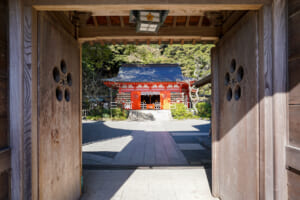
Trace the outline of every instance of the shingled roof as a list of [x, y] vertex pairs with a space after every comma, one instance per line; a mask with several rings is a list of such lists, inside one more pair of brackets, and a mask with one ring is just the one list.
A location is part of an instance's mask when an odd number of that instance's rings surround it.
[[108, 79], [104, 79], [103, 81], [112, 82], [176, 82], [180, 81], [193, 80], [193, 79], [185, 77], [182, 74], [181, 67], [177, 64], [143, 64], [145, 65], [139, 64], [125, 64], [127, 65], [122, 65], [119, 70], [117, 77], [112, 78]]

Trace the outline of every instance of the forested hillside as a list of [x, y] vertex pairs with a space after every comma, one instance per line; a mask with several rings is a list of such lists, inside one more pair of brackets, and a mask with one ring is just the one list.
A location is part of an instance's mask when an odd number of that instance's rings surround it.
[[[138, 63], [143, 64], [166, 63], [177, 63], [182, 67], [182, 71], [185, 76], [198, 79], [210, 73], [210, 50], [214, 45], [205, 45], [201, 44], [193, 45], [185, 44], [187, 45], [104, 45], [96, 44], [92, 45], [85, 43], [82, 48], [83, 84], [83, 97], [97, 98], [110, 95], [109, 94], [108, 88], [101, 83], [101, 79], [113, 77], [117, 75], [119, 67], [124, 63]], [[210, 95], [210, 84], [198, 90], [201, 96]]]

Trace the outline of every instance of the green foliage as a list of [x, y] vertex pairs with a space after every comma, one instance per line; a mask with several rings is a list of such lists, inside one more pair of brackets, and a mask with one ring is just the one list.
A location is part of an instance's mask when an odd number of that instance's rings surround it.
[[201, 118], [210, 119], [211, 117], [211, 104], [207, 102], [199, 102], [201, 103], [197, 103], [196, 106], [198, 113], [198, 114]]
[[[86, 43], [82, 47], [82, 53], [83, 93], [83, 97], [88, 97], [109, 96], [109, 91], [107, 87], [103, 85], [101, 80], [104, 78], [108, 78], [116, 76], [120, 66], [124, 63], [154, 64], [161, 63], [178, 63], [182, 68], [183, 74], [188, 77], [193, 77], [198, 79], [210, 73], [210, 50], [214, 45], [202, 44], [192, 45], [188, 44], [182, 45], [126, 45], [106, 45], [102, 46], [99, 44], [95, 44], [92, 46]], [[210, 88], [205, 88], [203, 93], [210, 95]]]
[[198, 118], [198, 117], [193, 115], [193, 113], [188, 110], [186, 106], [182, 103], [178, 103], [174, 109], [171, 109], [171, 113], [173, 118], [176, 119], [182, 120], [183, 119], [191, 119]]
[[87, 117], [86, 118], [90, 120], [101, 120], [110, 119], [112, 113], [112, 119], [115, 120], [126, 120], [128, 116], [128, 112], [127, 110], [118, 108], [110, 110], [111, 109], [102, 109], [101, 107], [97, 107], [95, 108], [90, 110]]

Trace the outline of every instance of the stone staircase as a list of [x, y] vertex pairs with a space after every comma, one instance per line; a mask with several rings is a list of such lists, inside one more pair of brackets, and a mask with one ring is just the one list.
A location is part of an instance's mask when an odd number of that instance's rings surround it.
[[135, 121], [148, 121], [146, 120], [155, 121], [165, 121], [172, 120], [171, 110], [130, 110], [129, 113], [128, 120]]

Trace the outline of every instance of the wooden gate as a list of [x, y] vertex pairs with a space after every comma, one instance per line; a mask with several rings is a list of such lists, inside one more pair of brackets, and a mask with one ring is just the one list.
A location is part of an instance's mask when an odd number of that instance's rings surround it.
[[81, 146], [80, 99], [80, 48], [77, 42], [59, 21], [55, 21], [55, 17], [50, 13], [40, 13], [38, 17], [38, 46], [39, 50], [38, 61], [38, 68], [39, 72], [38, 77], [38, 86], [39, 90], [38, 95], [38, 165], [39, 171], [38, 175], [39, 187], [39, 199], [54, 199], [58, 200], [77, 199], [80, 197], [81, 180]]
[[257, 12], [249, 12], [227, 33], [218, 44], [213, 54], [213, 69], [215, 74], [217, 69], [217, 76], [218, 84], [214, 85], [214, 89], [219, 94], [215, 99], [218, 103], [219, 107], [215, 108], [217, 115], [214, 119], [217, 126], [215, 127], [214, 134], [218, 134], [216, 142], [217, 148], [213, 155], [218, 155], [213, 157], [215, 165], [214, 167], [218, 181], [218, 192], [221, 199], [240, 200], [247, 200], [258, 199], [259, 177], [259, 162], [258, 158], [259, 148], [259, 125], [258, 121], [259, 117], [258, 106], [258, 68], [257, 59], [258, 45]]
[[9, 137], [9, 122], [8, 95], [9, 97], [8, 90], [8, 46], [8, 2], [9, 1], [5, 0], [0, 2], [0, 20], [2, 28], [0, 30], [0, 199], [9, 199], [10, 179], [10, 158]]
[[289, 46], [288, 49], [288, 64], [289, 96], [289, 132], [286, 150], [286, 155], [288, 179], [288, 195], [291, 200], [295, 199], [299, 199], [300, 195], [300, 127], [300, 73], [300, 37], [299, 39], [300, 31], [300, 12], [299, 1], [294, 1], [290, 0], [288, 3], [288, 28], [289, 26], [288, 35]]

